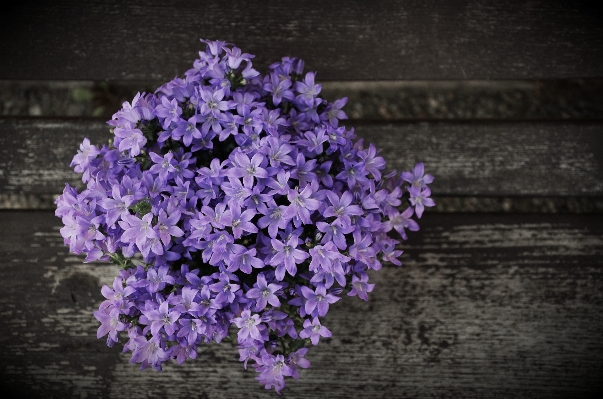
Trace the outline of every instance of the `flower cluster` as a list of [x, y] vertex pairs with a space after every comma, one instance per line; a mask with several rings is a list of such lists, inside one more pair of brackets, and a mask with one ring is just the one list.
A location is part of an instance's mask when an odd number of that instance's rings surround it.
[[[321, 85], [315, 83], [315, 73], [303, 73], [303, 61], [290, 57], [272, 65], [266, 77], [251, 67], [253, 56], [222, 42], [204, 41], [206, 48], [183, 78], [176, 78], [150, 94], [138, 94], [108, 121], [114, 136], [109, 143], [98, 148], [85, 138], [71, 164], [87, 186], [81, 193], [68, 185], [57, 201], [56, 215], [63, 220], [62, 236], [73, 254], [85, 253], [87, 261], [108, 260], [123, 267], [111, 287], [102, 287], [104, 300], [95, 315], [101, 324], [97, 337], [106, 336], [109, 347], [118, 341], [120, 331], [128, 332], [124, 350], [132, 352], [131, 362], [161, 370], [162, 363], [173, 358], [179, 363], [197, 356], [198, 346], [230, 337], [229, 332], [235, 329], [241, 361], [254, 367], [260, 383], [279, 392], [285, 385], [285, 376], [299, 378], [299, 369], [311, 366], [305, 357], [309, 346], [332, 334], [321, 322], [331, 306], [345, 294], [366, 300], [374, 287], [366, 271], [381, 269], [383, 261], [400, 265], [396, 240], [387, 234], [395, 230], [405, 240], [407, 230], [416, 231], [419, 227], [413, 216], [420, 218], [425, 206], [433, 206], [428, 185], [433, 179], [419, 163], [411, 172], [381, 174], [386, 164], [373, 145], [356, 141], [353, 131], [339, 126], [346, 98], [330, 103], [320, 97]], [[401, 212], [402, 200], [408, 205]]]

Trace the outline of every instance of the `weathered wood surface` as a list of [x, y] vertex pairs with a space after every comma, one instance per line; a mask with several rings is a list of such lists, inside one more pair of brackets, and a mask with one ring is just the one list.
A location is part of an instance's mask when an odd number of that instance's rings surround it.
[[[375, 144], [392, 169], [406, 170], [423, 160], [428, 172], [436, 176], [432, 188], [434, 195], [546, 195], [573, 196], [584, 195], [603, 196], [603, 124], [596, 122], [567, 122], [559, 123], [515, 122], [505, 123], [473, 122], [465, 123], [443, 122], [405, 123], [388, 125], [360, 124], [355, 128], [358, 135]], [[62, 192], [65, 182], [76, 185], [80, 178], [68, 167], [84, 136], [98, 144], [105, 143], [110, 136], [107, 124], [97, 121], [31, 120], [0, 119], [0, 191], [6, 193], [56, 194]]]
[[[599, 215], [549, 217], [541, 215], [427, 215], [423, 219], [422, 230], [405, 243], [404, 267], [387, 266], [370, 276], [377, 285], [367, 304], [356, 298], [345, 298], [332, 307], [324, 322], [334, 334], [308, 353], [313, 366], [302, 373], [302, 379], [289, 382], [283, 398], [393, 398], [404, 397], [547, 398], [594, 397], [603, 391], [603, 216]], [[111, 282], [116, 271], [112, 265], [83, 264], [80, 258], [68, 254], [58, 233], [60, 222], [49, 212], [0, 212], [0, 278], [1, 282], [0, 371], [1, 396], [35, 397], [186, 398], [254, 398], [277, 397], [256, 384], [254, 371], [244, 371], [237, 359], [237, 349], [227, 344], [203, 348], [198, 359], [182, 366], [169, 365], [163, 373], [139, 371], [117, 347], [108, 348], [95, 336], [98, 324], [91, 314], [101, 301], [100, 286]]]
[[260, 1], [231, 2], [214, 0], [201, 2], [129, 1], [78, 1], [62, 0], [43, 4], [34, 1], [13, 2], [0, 13], [0, 79], [83, 79], [104, 80], [127, 79], [171, 79], [187, 70], [202, 47], [198, 39], [226, 40], [257, 56], [256, 63], [261, 69], [285, 56], [297, 56], [307, 61], [308, 70], [317, 70], [321, 80], [467, 79], [521, 79], [603, 77], [603, 28], [596, 2], [552, 1], [540, 0], [528, 2], [505, 0], [359, 1], [311, 1], [294, 3]]

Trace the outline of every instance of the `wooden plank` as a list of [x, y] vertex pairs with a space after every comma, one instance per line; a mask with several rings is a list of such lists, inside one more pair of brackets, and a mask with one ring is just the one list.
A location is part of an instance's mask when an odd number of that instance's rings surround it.
[[399, 170], [407, 170], [417, 162], [424, 162], [428, 171], [437, 177], [432, 186], [433, 194], [440, 195], [553, 195], [571, 196], [603, 194], [603, 126], [599, 123], [562, 122], [558, 123], [542, 122], [426, 122], [386, 125], [358, 125], [357, 135], [375, 144], [390, 167]]
[[[603, 196], [603, 125], [599, 122], [563, 122], [557, 123], [535, 122], [474, 122], [466, 123], [444, 122], [402, 123], [387, 125], [356, 125], [357, 135], [375, 143], [390, 167], [399, 171], [411, 168], [417, 162], [424, 161], [428, 172], [437, 177], [432, 186], [434, 195], [479, 195], [502, 196], [525, 195], [574, 196]], [[110, 136], [108, 128], [102, 121], [26, 120], [0, 119], [0, 193], [17, 193], [54, 194], [62, 192], [65, 182], [76, 185], [80, 178], [68, 168], [83, 138], [88, 137], [96, 144], [105, 143]]]
[[50, 120], [14, 120], [8, 119], [0, 121], [0, 191], [43, 194], [54, 194], [62, 192], [66, 182], [74, 186], [82, 186], [80, 175], [75, 174], [69, 166], [84, 137], [88, 137], [93, 142], [97, 144], [106, 143], [110, 135], [108, 127], [104, 122], [96, 121], [76, 121], [66, 122], [60, 119]]
[[[332, 307], [324, 322], [334, 334], [308, 353], [313, 367], [303, 372], [301, 380], [288, 382], [284, 398], [414, 397], [513, 398], [533, 397], [546, 398], [591, 397], [603, 391], [603, 341], [603, 216], [483, 215], [425, 215], [421, 230], [404, 246], [403, 267], [387, 266], [370, 276], [376, 287], [367, 304], [356, 298], [345, 298]], [[245, 371], [239, 363], [234, 345], [213, 345], [203, 349], [198, 359], [182, 366], [169, 365], [163, 373], [140, 371], [115, 347], [109, 350], [96, 336], [97, 323], [91, 314], [101, 300], [100, 285], [110, 283], [117, 270], [104, 264], [82, 264], [80, 258], [68, 254], [58, 233], [60, 221], [49, 212], [0, 212], [0, 252], [0, 278], [4, 283], [0, 295], [3, 322], [0, 327], [0, 368], [2, 392], [18, 392], [20, 397], [141, 397], [235, 397], [258, 398], [275, 397], [257, 384], [253, 370]]]
[[320, 80], [485, 79], [524, 79], [594, 77], [603, 77], [603, 26], [595, 3], [538, 0], [527, 3], [514, 1], [448, 0], [417, 1], [387, 0], [364, 2], [333, 1], [289, 3], [260, 1], [228, 2], [214, 0], [200, 2], [128, 1], [82, 1], [63, 0], [45, 4], [38, 2], [15, 2], [0, 15], [0, 79], [61, 79], [65, 80], [170, 79], [188, 69], [201, 47], [198, 38], [220, 39], [234, 43], [247, 52], [257, 55], [256, 64], [262, 70], [284, 56], [297, 56], [307, 61], [308, 70], [318, 71]]

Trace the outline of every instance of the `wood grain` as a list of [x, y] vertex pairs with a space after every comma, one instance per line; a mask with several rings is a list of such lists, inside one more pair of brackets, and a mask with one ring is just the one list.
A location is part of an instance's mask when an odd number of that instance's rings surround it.
[[[391, 169], [407, 170], [422, 160], [428, 172], [437, 177], [432, 186], [434, 195], [486, 195], [495, 196], [538, 195], [561, 196], [603, 196], [603, 125], [598, 122], [567, 122], [557, 123], [535, 122], [469, 122], [465, 123], [443, 122], [403, 123], [387, 125], [357, 124], [356, 133], [367, 141], [375, 143]], [[57, 194], [62, 192], [65, 182], [74, 185], [81, 184], [78, 176], [68, 167], [84, 136], [97, 144], [105, 143], [110, 136], [108, 128], [103, 122], [86, 120], [77, 121], [0, 119], [0, 192], [7, 193]]]
[[[308, 354], [312, 365], [298, 381], [290, 381], [283, 398], [387, 398], [410, 397], [517, 398], [530, 397], [549, 398], [594, 397], [603, 391], [603, 255], [603, 219], [602, 215], [568, 216], [518, 215], [427, 215], [421, 223], [422, 230], [403, 246], [403, 267], [388, 266], [370, 276], [377, 285], [367, 304], [356, 298], [345, 298], [333, 306], [323, 323], [333, 332], [333, 339], [323, 341]], [[214, 345], [203, 348], [198, 359], [182, 366], [169, 365], [163, 373], [139, 371], [117, 347], [110, 349], [95, 337], [98, 325], [91, 314], [101, 300], [100, 285], [110, 283], [116, 271], [111, 265], [81, 263], [81, 259], [68, 254], [58, 233], [59, 221], [49, 212], [0, 212], [0, 254], [11, 261], [0, 263], [0, 305], [2, 310], [0, 366], [1, 385], [5, 394], [18, 393], [20, 397], [73, 397], [144, 398], [148, 397], [253, 398], [276, 397], [256, 383], [253, 370], [245, 371], [238, 362], [236, 350], [232, 345]]]
[[226, 40], [257, 56], [254, 63], [262, 70], [284, 56], [299, 56], [307, 62], [307, 70], [318, 71], [321, 80], [495, 79], [525, 79], [603, 77], [603, 29], [596, 3], [536, 0], [527, 3], [509, 0], [412, 1], [378, 0], [369, 2], [319, 1], [297, 2], [294, 7], [287, 3], [256, 0], [240, 2], [210, 0], [201, 2], [179, 1], [104, 1], [60, 0], [45, 5], [35, 1], [13, 2], [0, 14], [0, 79], [57, 79], [62, 80], [171, 79], [189, 69], [201, 46], [199, 38]]

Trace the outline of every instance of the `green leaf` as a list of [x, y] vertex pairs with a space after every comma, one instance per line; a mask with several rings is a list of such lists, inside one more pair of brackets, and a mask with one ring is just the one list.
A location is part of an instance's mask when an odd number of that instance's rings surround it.
[[146, 199], [144, 199], [129, 207], [129, 209], [135, 213], [139, 215], [140, 218], [151, 212], [152, 206], [150, 202]]
[[289, 344], [289, 348], [290, 352], [294, 352], [306, 346], [306, 340], [298, 339], [296, 339], [296, 340]]
[[120, 267], [125, 270], [133, 268], [136, 268], [136, 266], [130, 259], [125, 257], [119, 250], [118, 252], [114, 253], [109, 253], [108, 255], [110, 258], [111, 263], [112, 263]]

